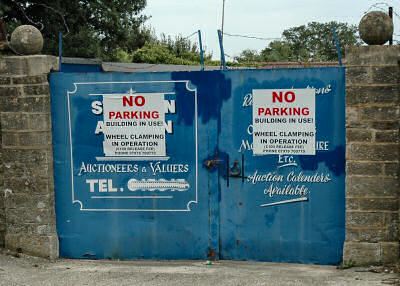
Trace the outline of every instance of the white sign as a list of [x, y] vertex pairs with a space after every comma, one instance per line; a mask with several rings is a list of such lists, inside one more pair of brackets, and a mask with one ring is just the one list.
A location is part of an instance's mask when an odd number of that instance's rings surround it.
[[165, 119], [164, 106], [164, 93], [147, 93], [145, 94], [119, 94], [103, 95], [104, 120], [103, 127], [104, 140], [103, 144], [105, 156], [166, 156], [164, 117]]
[[253, 155], [280, 154], [305, 155], [315, 155], [315, 135], [316, 131], [315, 114], [315, 89], [306, 88], [308, 89], [263, 89], [253, 90], [253, 142], [254, 146], [253, 151]]

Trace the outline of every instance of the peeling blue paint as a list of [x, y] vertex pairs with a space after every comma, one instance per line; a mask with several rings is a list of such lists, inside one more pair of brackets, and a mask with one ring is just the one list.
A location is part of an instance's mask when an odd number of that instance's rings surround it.
[[[50, 85], [51, 89], [57, 228], [60, 240], [60, 256], [75, 258], [174, 259], [230, 259], [331, 264], [339, 263], [342, 256], [344, 237], [345, 120], [344, 100], [345, 96], [344, 68], [308, 68], [302, 69], [212, 71], [206, 72], [140, 73], [134, 74], [108, 73], [56, 73], [51, 75]], [[82, 162], [89, 164], [100, 164], [97, 158], [103, 156], [104, 134], [93, 134], [100, 117], [91, 112], [92, 101], [102, 101], [104, 94], [127, 93], [130, 89], [137, 93], [163, 93], [165, 100], [176, 100], [176, 114], [165, 114], [165, 119], [173, 122], [173, 133], [165, 135], [166, 155], [165, 161], [105, 161], [111, 164], [137, 164], [137, 172], [81, 172]], [[312, 156], [291, 156], [289, 165], [284, 166], [279, 155], [254, 156], [251, 144], [252, 105], [251, 96], [254, 89], [285, 89], [316, 88], [316, 139], [323, 146]], [[95, 199], [89, 190], [88, 180], [111, 179], [114, 187], [126, 189], [111, 195], [118, 196], [134, 195], [145, 196], [146, 189], [127, 191], [126, 186], [131, 178], [138, 180], [185, 180], [189, 186], [185, 192], [158, 189], [150, 191], [148, 198], [130, 199]], [[301, 195], [269, 195], [268, 189], [301, 186], [306, 192]], [[177, 164], [177, 168], [157, 173], [151, 171], [151, 164]], [[313, 176], [324, 182], [290, 182], [295, 176]], [[252, 176], [270, 176], [268, 181], [252, 182]], [[153, 199], [152, 195], [167, 195], [173, 199]], [[208, 168], [204, 165], [215, 159], [216, 164]], [[229, 169], [235, 165], [235, 172]], [[272, 181], [275, 174], [277, 181]]]

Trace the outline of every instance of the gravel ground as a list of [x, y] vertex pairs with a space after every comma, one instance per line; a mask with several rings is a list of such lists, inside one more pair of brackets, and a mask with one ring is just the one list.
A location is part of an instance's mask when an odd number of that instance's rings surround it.
[[115, 285], [196, 285], [291, 285], [400, 285], [398, 275], [389, 268], [375, 267], [364, 268], [354, 267], [343, 271], [332, 266], [255, 262], [233, 261], [225, 261], [213, 262], [208, 266], [206, 261], [151, 261], [147, 260], [137, 261], [81, 260], [59, 259], [55, 261], [13, 253], [3, 250], [0, 254], [0, 286], [6, 286], [38, 285], [42, 286], [49, 285], [105, 285], [109, 286]]

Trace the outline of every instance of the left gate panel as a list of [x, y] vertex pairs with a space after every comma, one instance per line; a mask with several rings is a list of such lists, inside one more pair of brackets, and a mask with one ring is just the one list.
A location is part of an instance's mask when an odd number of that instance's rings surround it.
[[204, 139], [198, 137], [204, 127], [197, 117], [198, 92], [196, 87], [188, 80], [173, 80], [170, 73], [129, 75], [125, 74], [69, 74], [57, 73], [51, 75], [51, 90], [57, 229], [60, 241], [60, 256], [74, 258], [122, 258], [205, 259], [210, 244], [208, 173], [200, 166], [199, 153], [208, 153], [207, 144], [197, 144]]

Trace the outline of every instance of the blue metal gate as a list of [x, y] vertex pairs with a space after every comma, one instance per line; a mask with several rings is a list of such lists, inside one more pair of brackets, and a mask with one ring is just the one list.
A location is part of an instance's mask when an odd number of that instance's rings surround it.
[[335, 264], [341, 260], [344, 237], [344, 180], [345, 154], [344, 69], [340, 68], [300, 69], [123, 74], [115, 73], [105, 74], [99, 73], [77, 74], [56, 73], [51, 75], [52, 114], [57, 226], [60, 242], [60, 257], [119, 258], [202, 259], [212, 258]]

